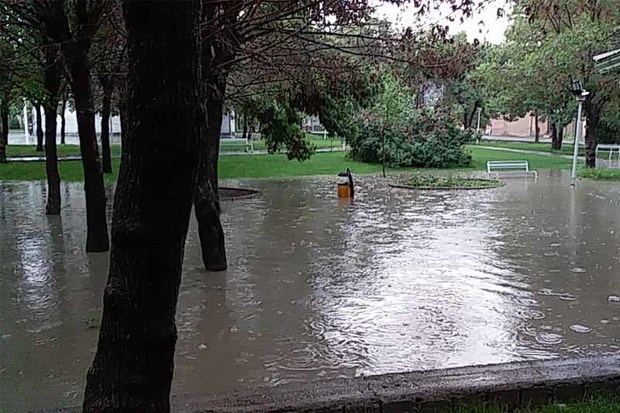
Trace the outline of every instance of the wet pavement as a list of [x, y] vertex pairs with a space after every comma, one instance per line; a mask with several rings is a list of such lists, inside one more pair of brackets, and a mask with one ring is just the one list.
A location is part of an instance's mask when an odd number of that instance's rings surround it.
[[[477, 191], [411, 191], [388, 188], [380, 178], [361, 177], [353, 204], [336, 198], [335, 178], [226, 181], [226, 186], [244, 186], [262, 191], [258, 197], [224, 203], [223, 222], [227, 236], [230, 267], [226, 273], [203, 272], [194, 221], [190, 227], [177, 317], [179, 333], [173, 394], [209, 393], [262, 384], [271, 385], [392, 372], [556, 357], [620, 353], [620, 183], [582, 181], [576, 190], [570, 190], [566, 171], [543, 171], [538, 181], [513, 178], [502, 188]], [[103, 287], [107, 276], [107, 254], [86, 255], [83, 251], [85, 219], [81, 184], [63, 185], [63, 213], [60, 218], [44, 216], [44, 183], [0, 183], [0, 410], [9, 412], [80, 404], [87, 369], [94, 353]]]

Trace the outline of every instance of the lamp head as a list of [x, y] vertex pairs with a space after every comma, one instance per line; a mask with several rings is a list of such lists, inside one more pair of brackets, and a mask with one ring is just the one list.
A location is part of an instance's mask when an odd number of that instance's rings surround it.
[[575, 96], [579, 97], [583, 96], [587, 96], [587, 94], [589, 94], [584, 88], [583, 84], [581, 80], [573, 80], [571, 83], [571, 91]]

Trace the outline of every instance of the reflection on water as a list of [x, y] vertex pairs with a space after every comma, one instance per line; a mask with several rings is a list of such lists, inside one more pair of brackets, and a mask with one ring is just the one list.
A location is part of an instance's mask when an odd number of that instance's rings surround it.
[[[228, 242], [230, 268], [226, 273], [206, 274], [202, 269], [194, 222], [189, 235], [177, 318], [179, 330], [173, 393], [218, 392], [255, 384], [273, 384], [411, 370], [562, 356], [618, 352], [620, 343], [620, 188], [619, 184], [583, 182], [571, 192], [565, 173], [547, 172], [537, 182], [514, 179], [496, 190], [453, 192], [414, 192], [387, 188], [379, 178], [361, 178], [354, 203], [337, 200], [334, 179], [227, 182], [259, 189], [263, 194], [253, 199], [225, 203], [223, 219]], [[94, 353], [103, 286], [107, 275], [107, 254], [84, 255], [85, 224], [81, 186], [67, 184], [63, 189], [63, 217], [44, 216], [44, 184], [0, 184], [0, 412], [80, 404], [86, 371]]]

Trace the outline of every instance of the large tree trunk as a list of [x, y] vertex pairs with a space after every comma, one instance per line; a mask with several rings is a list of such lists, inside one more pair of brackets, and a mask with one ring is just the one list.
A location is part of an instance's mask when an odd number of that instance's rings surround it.
[[112, 173], [112, 167], [110, 143], [110, 118], [111, 110], [112, 88], [104, 88], [104, 93], [102, 101], [101, 124], [101, 135], [102, 157], [102, 165], [104, 173]]
[[6, 148], [8, 145], [9, 121], [9, 107], [7, 102], [3, 102], [0, 106], [0, 121], [1, 125], [0, 130], [0, 163], [4, 163], [7, 162], [6, 155]]
[[107, 228], [106, 207], [106, 201], [103, 177], [96, 136], [95, 121], [95, 115], [92, 103], [92, 94], [90, 82], [90, 72], [87, 54], [82, 45], [72, 41], [62, 44], [63, 53], [68, 63], [71, 80], [71, 84], [77, 115], [78, 132], [80, 144], [80, 151], [84, 173], [87, 222], [87, 235], [86, 252], [101, 252], [109, 250], [109, 241]]
[[61, 112], [60, 117], [61, 121], [60, 134], [60, 142], [63, 146], [66, 142], [66, 138], [65, 134], [66, 122], [65, 115], [67, 104], [67, 97], [65, 93], [63, 93], [62, 98]]
[[45, 60], [46, 64], [44, 72], [44, 84], [47, 96], [44, 101], [45, 119], [46, 123], [45, 136], [46, 172], [47, 177], [48, 195], [46, 210], [47, 215], [59, 215], [61, 207], [60, 188], [60, 177], [58, 169], [56, 134], [57, 122], [58, 92], [60, 87], [61, 75], [61, 68], [58, 59], [58, 46], [47, 46], [45, 52]]
[[[593, 168], [596, 166], [596, 155], [595, 151], [598, 138], [597, 134], [600, 120], [600, 114], [594, 102], [593, 103], [594, 96], [588, 98], [584, 104], [585, 117], [587, 120], [586, 124], [585, 143], [585, 147], [586, 167]], [[580, 128], [580, 125], [576, 126]]]
[[44, 151], [43, 143], [44, 139], [44, 135], [42, 125], [42, 120], [41, 105], [39, 102], [35, 102], [34, 105], [36, 117], [36, 132], [37, 140], [36, 151]]
[[125, 98], [126, 94], [126, 90], [119, 90], [119, 101], [118, 103], [120, 127], [120, 133], [121, 151], [125, 140], [126, 132], [127, 128], [126, 121], [126, 100]]
[[97, 352], [88, 373], [83, 412], [170, 412], [169, 396], [174, 367], [174, 353], [177, 336], [175, 317], [185, 244], [201, 151], [200, 130], [205, 117], [200, 98], [200, 62], [199, 1], [167, 2], [141, 2], [125, 0], [124, 7], [128, 39], [129, 71], [128, 76], [125, 138], [119, 178], [115, 195], [109, 279], [104, 294], [104, 305]]

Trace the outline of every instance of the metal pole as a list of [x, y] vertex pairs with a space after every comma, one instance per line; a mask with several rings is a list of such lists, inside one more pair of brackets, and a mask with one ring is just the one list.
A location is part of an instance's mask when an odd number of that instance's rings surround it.
[[582, 108], [585, 97], [581, 96], [577, 98], [578, 100], [578, 109], [576, 129], [575, 136], [574, 149], [572, 169], [571, 178], [571, 187], [575, 188], [576, 184], [576, 173], [578, 157], [579, 143], [581, 136], [582, 126], [581, 128], [582, 116]]

